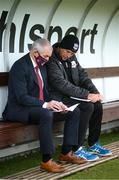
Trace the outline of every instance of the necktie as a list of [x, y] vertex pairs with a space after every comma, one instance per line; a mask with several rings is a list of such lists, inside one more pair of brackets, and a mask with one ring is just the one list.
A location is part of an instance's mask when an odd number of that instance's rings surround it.
[[36, 65], [35, 70], [36, 76], [38, 81], [39, 89], [39, 98], [40, 100], [44, 100], [43, 89], [43, 82], [40, 76], [39, 71], [39, 67], [37, 66]]

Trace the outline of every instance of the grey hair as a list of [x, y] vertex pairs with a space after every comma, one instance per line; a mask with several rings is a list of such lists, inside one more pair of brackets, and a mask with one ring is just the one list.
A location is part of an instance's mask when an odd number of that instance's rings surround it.
[[33, 43], [31, 47], [31, 50], [34, 50], [40, 52], [38, 53], [42, 53], [43, 52], [45, 47], [48, 46], [50, 47], [51, 46], [49, 41], [48, 40], [43, 38], [41, 40], [40, 38], [35, 41]]

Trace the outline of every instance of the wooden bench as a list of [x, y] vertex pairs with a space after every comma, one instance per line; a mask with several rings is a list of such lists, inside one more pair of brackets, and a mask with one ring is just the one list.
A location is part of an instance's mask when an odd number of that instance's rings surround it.
[[[0, 149], [3, 149], [8, 147], [12, 147], [12, 146], [30, 142], [37, 140], [38, 140], [38, 129], [36, 125], [27, 125], [20, 123], [2, 122], [1, 120], [0, 125]], [[119, 119], [119, 101], [117, 101], [115, 102], [107, 103], [103, 104], [104, 113], [103, 116], [103, 123], [106, 123]], [[87, 69], [88, 72], [90, 77], [93, 78], [99, 78], [113, 76], [119, 76], [119, 69], [118, 67], [112, 68], [93, 68]], [[56, 134], [61, 134], [63, 129], [63, 126], [64, 122], [56, 122], [55, 121], [53, 130], [56, 136]], [[8, 82], [8, 73], [0, 73], [0, 86], [7, 86]]]
[[[15, 145], [19, 145], [25, 143], [31, 142], [37, 140], [38, 140], [39, 136], [37, 125], [27, 125], [22, 123], [12, 122], [14, 123], [8, 122], [0, 122], [0, 149], [14, 146]], [[54, 124], [53, 131], [55, 135], [61, 134], [63, 127], [63, 121], [62, 123], [58, 122], [55, 122]]]

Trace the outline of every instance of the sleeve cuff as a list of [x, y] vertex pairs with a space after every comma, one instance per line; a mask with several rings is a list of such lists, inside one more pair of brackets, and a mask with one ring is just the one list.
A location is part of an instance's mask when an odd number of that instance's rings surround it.
[[45, 102], [42, 107], [45, 108], [47, 108], [47, 104], [49, 103]]

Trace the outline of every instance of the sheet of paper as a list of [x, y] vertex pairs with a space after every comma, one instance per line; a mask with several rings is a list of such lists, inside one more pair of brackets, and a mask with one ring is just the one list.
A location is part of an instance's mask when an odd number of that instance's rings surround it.
[[73, 99], [86, 102], [90, 102], [92, 100], [86, 99], [85, 99], [74, 97], [71, 96], [70, 98]]
[[78, 103], [76, 104], [71, 106], [66, 109], [66, 110], [71, 111], [72, 111], [80, 104]]
[[[71, 106], [66, 109], [66, 111], [72, 111], [81, 103], [77, 103], [77, 104]], [[62, 111], [55, 111], [57, 110], [53, 111], [52, 109], [52, 112], [64, 112]]]

